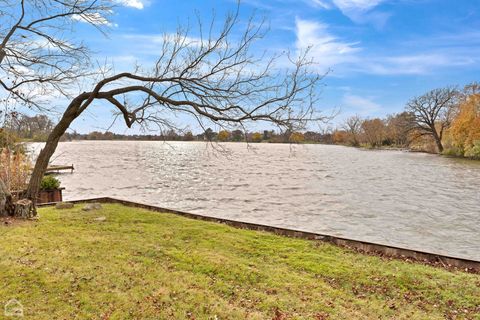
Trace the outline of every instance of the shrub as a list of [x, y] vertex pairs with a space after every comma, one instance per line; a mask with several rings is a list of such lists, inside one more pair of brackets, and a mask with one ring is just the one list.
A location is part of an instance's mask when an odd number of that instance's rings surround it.
[[5, 184], [8, 190], [12, 191], [23, 190], [27, 186], [31, 171], [31, 164], [29, 159], [23, 152], [17, 151], [13, 151], [8, 148], [0, 148], [0, 178]]
[[255, 133], [253, 133], [252, 138], [251, 137], [252, 142], [258, 143], [262, 141], [263, 137], [263, 135], [257, 132]]
[[471, 158], [480, 160], [480, 140], [476, 140], [471, 148], [468, 148], [465, 153], [465, 156]]
[[298, 132], [294, 132], [290, 135], [289, 140], [292, 143], [300, 143], [305, 141], [304, 135], [302, 133]]
[[56, 178], [50, 175], [48, 175], [43, 177], [41, 182], [40, 189], [43, 190], [47, 190], [58, 189], [60, 186], [60, 181]]
[[224, 142], [229, 140], [230, 136], [230, 133], [228, 131], [224, 130], [223, 130], [219, 132], [217, 137], [219, 141], [220, 141]]
[[449, 146], [444, 149], [443, 154], [449, 156], [462, 157], [464, 154], [464, 152], [462, 148], [455, 146]]

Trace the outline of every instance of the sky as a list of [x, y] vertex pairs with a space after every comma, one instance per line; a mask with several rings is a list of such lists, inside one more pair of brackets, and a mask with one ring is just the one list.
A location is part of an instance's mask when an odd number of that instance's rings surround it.
[[[380, 117], [401, 111], [408, 100], [434, 88], [456, 85], [462, 86], [473, 81], [480, 81], [480, 0], [247, 0], [243, 0], [240, 9], [240, 19], [244, 22], [253, 14], [260, 18], [264, 17], [269, 24], [269, 33], [253, 49], [259, 53], [265, 50], [272, 54], [284, 51], [295, 52], [311, 46], [310, 55], [316, 61], [315, 68], [320, 74], [327, 73], [323, 81], [318, 108], [329, 112], [334, 109], [340, 112], [331, 125], [338, 124], [347, 117], [356, 114], [365, 117]], [[197, 13], [203, 21], [209, 21], [214, 13], [217, 19], [236, 9], [236, 0], [118, 0], [119, 6], [112, 15], [107, 36], [103, 36], [85, 24], [77, 29], [75, 36], [84, 39], [95, 52], [97, 58], [112, 61], [118, 70], [130, 67], [136, 63], [148, 66], [157, 54], [162, 34], [174, 32], [178, 25], [192, 24]], [[82, 118], [75, 122], [72, 128], [80, 132], [105, 129], [111, 118], [110, 109], [99, 107], [88, 111]], [[120, 122], [112, 129], [117, 132], [128, 133]]]

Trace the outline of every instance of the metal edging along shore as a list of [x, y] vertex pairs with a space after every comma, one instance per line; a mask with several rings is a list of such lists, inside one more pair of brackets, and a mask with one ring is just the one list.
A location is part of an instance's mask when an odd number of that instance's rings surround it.
[[[410, 259], [421, 262], [447, 267], [459, 268], [468, 271], [480, 272], [480, 261], [478, 261], [432, 253], [397, 247], [362, 241], [343, 238], [335, 236], [271, 226], [208, 216], [164, 208], [156, 206], [108, 197], [101, 197], [80, 200], [66, 201], [72, 203], [89, 203], [94, 202], [120, 204], [130, 207], [141, 208], [160, 213], [170, 213], [186, 217], [192, 219], [221, 223], [237, 228], [268, 232], [284, 236], [313, 240], [318, 240], [328, 242], [343, 247], [352, 248], [362, 252], [369, 253], [378, 254], [390, 257], [404, 259]], [[53, 205], [56, 203], [47, 203], [38, 206], [46, 206]]]

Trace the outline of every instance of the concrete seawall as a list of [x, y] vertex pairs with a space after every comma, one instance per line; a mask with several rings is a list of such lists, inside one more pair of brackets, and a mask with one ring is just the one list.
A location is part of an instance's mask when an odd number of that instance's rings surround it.
[[[340, 246], [354, 249], [361, 252], [402, 259], [408, 259], [423, 263], [431, 264], [447, 268], [456, 268], [471, 272], [480, 272], [480, 261], [471, 260], [409, 249], [356, 240], [349, 239], [328, 235], [258, 224], [219, 218], [164, 208], [156, 206], [107, 197], [96, 198], [68, 201], [72, 203], [85, 203], [94, 202], [120, 204], [131, 207], [141, 208], [160, 213], [170, 213], [186, 217], [192, 219], [221, 223], [238, 228], [252, 230], [269, 232], [284, 236], [313, 240], [325, 241]], [[54, 205], [54, 203], [50, 203], [38, 206]]]

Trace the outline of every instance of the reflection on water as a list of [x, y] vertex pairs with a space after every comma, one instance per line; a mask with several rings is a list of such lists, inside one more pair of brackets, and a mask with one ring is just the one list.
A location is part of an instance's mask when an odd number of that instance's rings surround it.
[[276, 144], [255, 145], [255, 151], [242, 144], [224, 144], [230, 151], [229, 156], [214, 152], [203, 143], [190, 143], [85, 141], [60, 144], [53, 163], [75, 164], [75, 173], [60, 175], [67, 200], [100, 196], [109, 196], [214, 216], [315, 232], [480, 260], [480, 163], [446, 158], [425, 154], [396, 151], [367, 151], [338, 146], [310, 145], [292, 147], [288, 145]]

